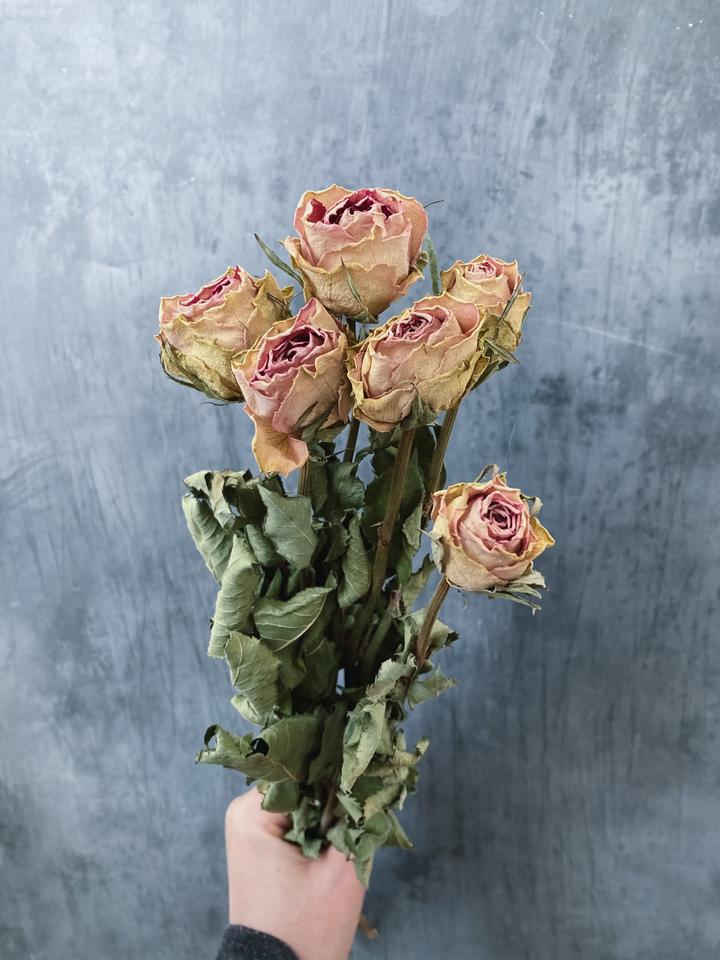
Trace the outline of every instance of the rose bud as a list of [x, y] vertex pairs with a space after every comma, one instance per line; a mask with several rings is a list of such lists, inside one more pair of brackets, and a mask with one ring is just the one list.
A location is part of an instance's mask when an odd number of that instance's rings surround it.
[[355, 404], [355, 415], [378, 431], [385, 432], [400, 424], [411, 412], [418, 401], [433, 414], [454, 407], [488, 365], [479, 341], [484, 312], [474, 304], [461, 302], [448, 295], [422, 298], [410, 308], [372, 331], [367, 338], [349, 351], [348, 368]]
[[233, 372], [246, 401], [245, 409], [256, 425], [252, 451], [263, 472], [277, 471], [285, 475], [304, 464], [310, 456], [307, 445], [302, 438], [303, 432], [313, 425], [329, 428], [346, 422], [351, 404], [345, 366], [348, 343], [346, 332], [316, 299], [311, 299], [295, 316], [276, 323], [253, 347], [233, 359]]
[[216, 398], [239, 401], [242, 395], [231, 369], [231, 358], [235, 353], [248, 349], [274, 322], [288, 315], [287, 305], [293, 294], [293, 287], [280, 288], [272, 275], [266, 272], [263, 278], [254, 277], [238, 266], [233, 266], [223, 275], [192, 294], [163, 298], [160, 305], [160, 329], [155, 338], [161, 345], [161, 361], [169, 376], [190, 384]]
[[483, 254], [468, 263], [458, 261], [449, 269], [441, 273], [444, 290], [458, 299], [474, 303], [487, 309], [483, 331], [485, 335], [508, 351], [513, 352], [520, 343], [522, 324], [530, 306], [531, 294], [519, 291], [507, 313], [500, 319], [509, 301], [521, 283], [517, 261], [507, 262]]
[[356, 317], [363, 309], [348, 284], [348, 274], [366, 310], [375, 317], [395, 300], [404, 295], [410, 285], [422, 275], [416, 264], [428, 223], [427, 215], [421, 204], [394, 191], [382, 189], [364, 189], [353, 191], [334, 185], [324, 191], [304, 193], [295, 214], [294, 225], [299, 236], [285, 239], [285, 244], [295, 266], [303, 274], [306, 298], [315, 296], [333, 313]]
[[531, 512], [527, 500], [518, 489], [507, 487], [504, 474], [498, 474], [487, 483], [459, 483], [434, 493], [432, 515], [434, 525], [431, 535], [434, 542], [434, 553], [437, 565], [451, 585], [467, 591], [480, 591], [508, 584], [529, 572], [534, 559], [556, 542]]

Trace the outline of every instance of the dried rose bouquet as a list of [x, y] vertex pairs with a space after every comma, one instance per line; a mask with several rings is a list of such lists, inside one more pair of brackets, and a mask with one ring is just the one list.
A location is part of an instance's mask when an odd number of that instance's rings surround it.
[[[303, 195], [294, 217], [296, 235], [285, 240], [289, 264], [257, 238], [273, 265], [294, 280], [305, 301], [297, 310], [294, 286], [281, 287], [269, 272], [258, 278], [236, 265], [194, 294], [162, 299], [158, 339], [164, 371], [173, 379], [219, 401], [242, 403], [255, 428], [253, 452], [261, 471], [201, 471], [187, 478], [183, 506], [190, 533], [219, 586], [210, 635], [209, 656], [226, 661], [235, 693], [231, 703], [259, 731], [243, 736], [212, 725], [197, 760], [236, 769], [259, 786], [265, 808], [290, 815], [288, 838], [312, 858], [330, 843], [355, 861], [359, 878], [368, 883], [375, 851], [382, 845], [411, 846], [396, 816], [417, 781], [416, 765], [429, 745], [424, 739], [409, 750], [401, 727], [408, 711], [456, 684], [431, 659], [456, 636], [437, 616], [450, 587], [537, 607], [544, 581], [532, 563], [554, 541], [536, 517], [541, 503], [509, 485], [494, 465], [472, 481], [443, 488], [446, 447], [462, 400], [490, 376], [513, 362], [532, 295], [524, 290], [517, 263], [482, 255], [440, 272], [422, 204], [386, 188], [351, 191], [335, 186]], [[378, 319], [428, 268], [433, 292], [381, 324]], [[435, 567], [440, 578], [426, 606], [417, 606]], [[283, 479], [298, 470], [297, 493], [288, 490]], [[432, 560], [422, 549], [424, 531], [430, 536]]]

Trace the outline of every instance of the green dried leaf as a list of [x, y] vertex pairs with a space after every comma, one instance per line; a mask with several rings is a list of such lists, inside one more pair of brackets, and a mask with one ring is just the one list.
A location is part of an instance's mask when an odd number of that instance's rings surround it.
[[298, 651], [293, 647], [285, 647], [274, 651], [281, 663], [280, 674], [280, 683], [283, 690], [288, 691], [295, 691], [307, 679], [305, 666], [301, 660]]
[[259, 564], [265, 567], [273, 567], [282, 565], [283, 561], [283, 557], [277, 552], [272, 541], [264, 532], [261, 524], [257, 523], [248, 523], [245, 527], [245, 532], [249, 545]]
[[209, 498], [211, 507], [216, 518], [223, 528], [229, 532], [233, 532], [237, 524], [237, 518], [231, 509], [225, 494], [225, 478], [222, 473], [215, 472], [211, 474]]
[[437, 442], [437, 435], [441, 429], [442, 424], [435, 423], [433, 426], [428, 425], [417, 427], [415, 434], [414, 449], [418, 457], [418, 461], [427, 485], [429, 478], [430, 469]]
[[299, 803], [299, 787], [297, 782], [293, 780], [286, 780], [273, 783], [268, 783], [258, 787], [263, 795], [262, 808], [267, 811], [279, 813], [291, 813]]
[[516, 358], [514, 354], [507, 350], [499, 344], [485, 336], [483, 343], [490, 347], [491, 350], [507, 362], [516, 365], [520, 365], [520, 361]]
[[292, 827], [285, 835], [285, 839], [299, 845], [304, 855], [311, 859], [315, 859], [319, 856], [322, 849], [322, 839], [318, 834], [321, 812], [318, 805], [311, 803], [308, 797], [303, 797], [299, 805], [291, 813]]
[[337, 513], [341, 514], [348, 511], [361, 509], [364, 502], [365, 489], [363, 483], [356, 475], [356, 465], [351, 462], [334, 461], [328, 464], [329, 496], [327, 506], [327, 513], [330, 517]]
[[260, 486], [259, 491], [267, 510], [264, 526], [264, 533], [270, 538], [279, 554], [300, 569], [304, 569], [310, 564], [317, 542], [317, 537], [312, 525], [312, 507], [310, 499], [304, 496], [286, 497]]
[[214, 471], [200, 470], [185, 478], [183, 482], [186, 487], [197, 496], [202, 499], [208, 499], [210, 495], [210, 487]]
[[262, 574], [254, 564], [254, 557], [241, 537], [235, 534], [230, 555], [217, 596], [211, 631], [208, 655], [212, 657], [223, 657], [229, 634], [234, 631], [244, 631], [255, 600], [255, 596]]
[[543, 504], [542, 500], [537, 496], [529, 496], [521, 494], [522, 499], [526, 502], [531, 516], [537, 516], [541, 511]]
[[403, 588], [403, 602], [407, 611], [410, 611], [425, 587], [431, 574], [435, 568], [432, 558], [427, 554], [423, 559], [421, 565], [417, 571], [411, 574], [407, 582]]
[[363, 817], [363, 813], [361, 805], [356, 801], [354, 797], [350, 794], [338, 792], [338, 800], [341, 807], [342, 807], [355, 823], [359, 823]]
[[330, 696], [337, 686], [337, 677], [340, 659], [338, 649], [323, 635], [335, 607], [333, 603], [328, 602], [319, 618], [302, 641], [302, 661], [304, 665], [305, 675], [302, 682], [298, 685], [295, 696], [304, 698], [310, 704]]
[[258, 713], [248, 699], [244, 695], [238, 694], [231, 698], [231, 705], [239, 712], [242, 717], [250, 723], [255, 725], [262, 726], [264, 722], [264, 718]]
[[420, 546], [423, 517], [423, 503], [419, 502], [415, 508], [405, 520], [402, 526], [402, 532], [403, 536], [396, 562], [396, 571], [400, 585], [404, 585], [411, 576], [414, 557]]
[[[329, 829], [327, 836], [332, 845], [346, 857], [351, 858], [354, 854], [356, 829], [351, 828], [349, 824], [344, 820], [340, 820]], [[347, 798], [340, 794], [339, 799], [342, 805]], [[361, 816], [361, 809], [351, 801], [351, 807], [357, 807]]]
[[276, 569], [270, 578], [269, 571], [266, 571], [267, 587], [262, 590], [262, 596], [268, 599], [277, 599], [281, 596], [283, 583], [283, 579], [282, 570]]
[[342, 577], [338, 591], [338, 602], [341, 609], [347, 608], [366, 594], [370, 586], [371, 570], [358, 517], [353, 515], [349, 525], [347, 549], [342, 562]]
[[371, 703], [361, 700], [349, 715], [344, 737], [343, 750], [343, 761], [341, 777], [341, 789], [348, 793], [355, 782], [364, 772], [381, 743], [386, 725], [385, 715], [386, 707], [384, 702]]
[[344, 262], [342, 263], [347, 284], [353, 297], [363, 310], [367, 311], [360, 294], [353, 280], [351, 275]]
[[428, 676], [415, 678], [409, 687], [407, 698], [411, 709], [421, 703], [438, 696], [446, 690], [456, 686], [458, 682], [453, 678], [446, 677], [440, 668], [435, 668]]
[[412, 674], [415, 666], [414, 658], [410, 658], [409, 662], [404, 662], [397, 660], [387, 660], [382, 663], [372, 684], [366, 689], [366, 699], [373, 703], [386, 700], [395, 694], [401, 688], [401, 682]]
[[341, 260], [344, 271], [346, 282], [353, 298], [358, 304], [360, 308], [357, 314], [353, 315], [354, 319], [362, 323], [375, 323], [376, 319], [369, 311], [365, 305], [359, 292], [345, 263]]
[[329, 530], [329, 535], [328, 544], [324, 554], [326, 563], [329, 563], [342, 557], [347, 549], [349, 534], [346, 528], [339, 523], [334, 523]]
[[268, 640], [277, 642], [275, 650], [280, 649], [292, 643], [305, 633], [319, 617], [331, 587], [312, 587], [301, 591], [286, 601], [259, 598], [253, 612], [255, 622], [259, 635]]
[[430, 236], [428, 232], [426, 236], [426, 249], [432, 285], [433, 294], [437, 296], [441, 294], [442, 288], [437, 254]]
[[281, 700], [279, 685], [280, 662], [274, 654], [264, 646], [258, 638], [238, 632], [230, 632], [225, 647], [225, 658], [230, 670], [232, 684], [248, 702], [258, 716], [266, 716]]
[[432, 425], [436, 422], [438, 414], [428, 405], [421, 400], [419, 395], [416, 395], [409, 413], [401, 422], [401, 426], [404, 431], [407, 430], [421, 428]]
[[284, 595], [287, 597], [293, 596], [305, 587], [307, 578], [303, 570], [296, 568], [292, 568], [285, 581]]
[[398, 551], [395, 557], [395, 571], [399, 585], [402, 586], [407, 580], [411, 574], [412, 570], [413, 555], [409, 551], [404, 541], [399, 547]]
[[386, 810], [389, 806], [400, 805], [406, 793], [405, 785], [398, 780], [391, 778], [382, 778], [365, 775], [358, 780], [353, 789], [353, 796], [362, 803], [362, 814], [365, 819], [369, 819], [377, 813]]
[[355, 859], [354, 863], [356, 875], [359, 881], [365, 889], [368, 889], [374, 861], [374, 857], [370, 857], [364, 860]]
[[[541, 605], [529, 599], [522, 595], [523, 591], [512, 592], [508, 590], [489, 590], [477, 591], [477, 593], [485, 596], [491, 599], [498, 599], [507, 600], [530, 608], [534, 614], [541, 609]], [[531, 593], [528, 589], [525, 593]]]
[[403, 535], [408, 545], [414, 552], [419, 549], [421, 536], [423, 503], [420, 501], [412, 512], [403, 523]]
[[256, 241], [270, 261], [279, 269], [288, 275], [300, 286], [301, 290], [304, 288], [303, 278], [288, 264], [279, 257], [260, 237], [256, 232], [254, 235]]
[[282, 495], [284, 491], [279, 477], [268, 478], [254, 477], [247, 471], [239, 472], [225, 471], [223, 475], [225, 480], [225, 495], [229, 502], [235, 506], [242, 518], [248, 522], [261, 522], [266, 512], [260, 493], [261, 486], [275, 491]]
[[[422, 607], [417, 611], [410, 614], [404, 618], [405, 634], [405, 641], [404, 646], [406, 650], [412, 650], [425, 618], [426, 607]], [[447, 646], [457, 638], [457, 633], [437, 618], [430, 632], [430, 653], [443, 647]]]
[[315, 460], [309, 460], [307, 466], [309, 481], [309, 491], [313, 509], [316, 514], [320, 513], [327, 499], [328, 493], [328, 473], [326, 464]]
[[491, 463], [493, 464], [486, 464], [481, 470], [474, 480], [473, 483], [480, 483], [485, 482], [488, 478], [496, 476], [500, 471], [497, 464]]
[[[271, 783], [286, 780], [302, 781], [306, 778], [311, 755], [316, 752], [320, 735], [320, 721], [315, 715], [296, 715], [281, 719], [263, 730], [259, 736], [248, 734], [242, 737], [233, 734], [216, 725], [210, 727], [205, 735], [205, 749], [198, 754], [196, 762], [216, 764], [241, 771], [253, 779], [264, 779]], [[215, 744], [210, 746], [214, 738]]]
[[386, 846], [398, 847], [404, 849], [412, 849], [414, 845], [407, 835], [393, 811], [389, 810], [385, 812], [391, 821], [392, 831], [385, 842]]
[[363, 864], [369, 862], [372, 866], [372, 859], [376, 850], [382, 846], [393, 831], [393, 827], [386, 813], [382, 811], [375, 814], [366, 821], [363, 831], [356, 844], [356, 860]]
[[328, 840], [344, 855], [354, 860], [356, 873], [361, 883], [367, 888], [369, 882], [375, 851], [384, 844], [393, 833], [394, 827], [386, 813], [382, 812], [373, 816], [360, 828], [350, 827], [346, 822], [340, 821], [332, 827], [328, 834]]
[[512, 582], [510, 586], [516, 589], [524, 586], [538, 588], [546, 588], [546, 583], [543, 574], [538, 570], [531, 566], [530, 570], [521, 577]]
[[[363, 531], [369, 543], [377, 539], [377, 527], [382, 521], [390, 488], [393, 468], [389, 468], [368, 485], [362, 517]], [[405, 481], [399, 515], [404, 519], [415, 509], [418, 502], [422, 501], [424, 493], [423, 477], [419, 468], [416, 455], [414, 453], [405, 475]], [[391, 566], [393, 557], [391, 552]]]
[[211, 507], [205, 500], [196, 498], [192, 493], [182, 497], [182, 506], [190, 533], [209, 570], [217, 581], [221, 581], [229, 560], [233, 544], [233, 537], [226, 532], [214, 516]]
[[339, 702], [331, 710], [324, 722], [320, 751], [311, 764], [308, 775], [308, 782], [312, 784], [325, 780], [333, 781], [337, 774], [342, 753], [343, 735], [348, 709], [347, 703]]

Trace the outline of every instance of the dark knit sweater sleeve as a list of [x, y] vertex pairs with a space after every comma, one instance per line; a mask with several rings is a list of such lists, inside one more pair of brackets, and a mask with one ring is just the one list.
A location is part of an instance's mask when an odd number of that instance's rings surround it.
[[238, 925], [228, 925], [225, 929], [217, 960], [298, 960], [297, 954], [283, 942], [268, 934]]

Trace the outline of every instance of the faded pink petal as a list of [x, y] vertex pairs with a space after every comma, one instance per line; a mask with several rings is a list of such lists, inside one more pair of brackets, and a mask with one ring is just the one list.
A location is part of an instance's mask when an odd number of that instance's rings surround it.
[[403, 293], [409, 282], [415, 278], [415, 266], [427, 225], [427, 215], [419, 202], [391, 190], [368, 188], [352, 191], [334, 185], [324, 191], [304, 193], [296, 210], [294, 224], [299, 237], [286, 239], [285, 244], [306, 280], [306, 294], [317, 296], [327, 308], [338, 314], [356, 315], [362, 311], [347, 283], [346, 270], [350, 274], [368, 311], [376, 316]]
[[[434, 412], [448, 409], [460, 400], [468, 388], [481, 354], [479, 344], [481, 316], [476, 305], [458, 301], [445, 293], [438, 297], [427, 297], [415, 303], [412, 307], [373, 331], [355, 350], [350, 364], [349, 375], [355, 398], [357, 415], [368, 421], [391, 423], [401, 410], [405, 417], [412, 406], [413, 399], [418, 398]], [[402, 389], [403, 404], [398, 406], [395, 393]]]
[[299, 440], [304, 430], [311, 425], [346, 418], [349, 409], [348, 398], [349, 389], [345, 367], [347, 340], [346, 333], [317, 300], [311, 299], [295, 317], [275, 324], [254, 347], [233, 359], [233, 372], [246, 398], [246, 412], [254, 419], [258, 433], [258, 449], [265, 460], [257, 459], [266, 470], [269, 456], [284, 458], [283, 462], [289, 462], [302, 448], [281, 443], [278, 437], [283, 436]]
[[456, 484], [434, 495], [432, 515], [434, 523], [432, 537], [443, 546], [444, 572], [450, 582], [464, 589], [479, 590], [509, 582], [523, 575], [531, 566], [534, 559], [555, 542], [535, 517], [531, 517], [527, 503], [518, 489], [508, 487], [502, 473], [485, 483]]

